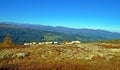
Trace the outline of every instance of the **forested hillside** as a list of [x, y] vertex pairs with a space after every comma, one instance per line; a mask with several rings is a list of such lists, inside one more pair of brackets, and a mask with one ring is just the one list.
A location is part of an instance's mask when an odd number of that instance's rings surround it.
[[0, 22], [0, 24], [6, 24], [10, 26], [8, 27], [16, 27], [27, 28], [40, 30], [44, 30], [60, 33], [64, 33], [72, 35], [77, 35], [91, 37], [100, 37], [106, 39], [116, 39], [120, 38], [120, 33], [107, 31], [105, 30], [95, 29], [97, 30], [93, 29], [88, 29], [84, 28], [80, 29], [73, 28], [63, 27], [62, 25], [60, 26], [55, 26], [57, 27], [53, 26], [48, 26], [36, 24], [29, 24], [21, 23], [7, 22]]
[[106, 38], [98, 37], [87, 36], [75, 35], [63, 33], [53, 32], [54, 31], [40, 30], [34, 29], [22, 27], [20, 26], [16, 26], [13, 24], [0, 24], [0, 42], [2, 42], [6, 35], [6, 34], [10, 34], [12, 39], [15, 44], [22, 44], [26, 42], [30, 42], [37, 41], [35, 42], [44, 41], [57, 41], [61, 42], [65, 40], [69, 41], [74, 40], [79, 40], [83, 42], [94, 41], [99, 40], [103, 40]]

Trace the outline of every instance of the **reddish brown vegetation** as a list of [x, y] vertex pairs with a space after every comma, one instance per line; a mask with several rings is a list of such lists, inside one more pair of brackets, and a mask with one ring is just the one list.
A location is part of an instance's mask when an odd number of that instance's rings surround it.
[[[63, 52], [64, 53], [63, 49], [76, 49], [77, 52], [78, 47], [72, 46], [63, 46], [57, 45], [59, 46], [50, 45], [52, 46], [48, 45], [40, 45], [42, 46], [37, 46], [28, 48], [24, 48], [24, 46], [22, 46], [21, 47], [25, 49], [21, 49], [19, 48], [15, 51], [13, 52], [17, 53], [21, 52], [25, 53], [26, 52], [30, 52], [30, 55], [27, 56], [23, 58], [20, 58], [0, 59], [0, 62], [2, 62], [2, 65], [0, 66], [0, 70], [120, 70], [120, 57], [118, 56], [115, 57], [115, 56], [109, 60], [105, 59], [98, 55], [97, 54], [93, 56], [91, 60], [77, 59], [71, 59], [65, 58], [67, 59], [62, 58], [64, 59], [58, 61], [57, 59], [56, 61], [54, 57], [58, 57], [61, 53], [59, 52]], [[52, 52], [50, 53], [54, 54], [50, 56], [45, 58], [44, 60], [41, 56], [42, 55], [50, 54], [47, 52], [50, 51]], [[10, 47], [12, 48], [5, 47], [8, 49], [12, 49], [18, 47], [20, 47], [20, 46], [16, 46], [16, 47]], [[83, 49], [82, 49], [83, 52], [88, 51]]]
[[14, 49], [26, 48], [30, 46], [17, 45], [15, 46], [10, 46], [4, 47], [0, 47], [0, 49], [13, 49], [16, 48]]
[[[10, 64], [3, 65], [5, 66], [1, 68], [0, 69], [5, 70], [117, 70], [118, 69], [119, 70], [120, 69], [119, 64], [120, 66], [120, 63], [114, 63], [108, 62], [110, 63], [101, 61], [100, 60], [97, 64], [96, 62], [98, 61], [94, 61], [96, 63], [92, 63], [93, 61], [89, 61], [82, 64], [83, 63], [79, 63], [79, 59], [78, 61], [72, 60], [69, 62], [59, 62], [54, 64], [50, 63], [46, 63], [42, 62], [44, 63], [40, 62], [42, 63], [35, 62], [31, 64], [27, 64], [27, 62], [22, 63]], [[24, 60], [26, 59], [22, 59], [20, 60]]]
[[102, 58], [102, 57], [98, 55], [95, 55], [91, 58], [94, 60], [96, 60]]
[[120, 48], [120, 44], [119, 46], [117, 45], [118, 46], [113, 45], [109, 45], [101, 44], [96, 44], [99, 46], [106, 48], [116, 48], [116, 49]]

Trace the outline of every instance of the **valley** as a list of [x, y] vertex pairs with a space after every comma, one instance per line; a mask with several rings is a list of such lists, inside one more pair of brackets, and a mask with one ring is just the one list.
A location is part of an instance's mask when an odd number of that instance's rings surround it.
[[[18, 25], [14, 23], [0, 23], [0, 70], [120, 70], [120, 37], [120, 33], [115, 33], [107, 31], [99, 30], [90, 30], [86, 29], [82, 31], [81, 29], [77, 29], [79, 31], [75, 31], [77, 30], [75, 29], [70, 29], [74, 31], [71, 33], [65, 32], [70, 30], [69, 28], [65, 29], [67, 28], [61, 27], [57, 28], [58, 31], [50, 30], [49, 29], [49, 28], [54, 29], [56, 29], [56, 27], [51, 27], [50, 25], [48, 29], [49, 30], [43, 29], [47, 27], [42, 25], [40, 30], [40, 26], [36, 27], [36, 25], [32, 27], [29, 26], [31, 25], [26, 25], [24, 26], [21, 24]], [[77, 34], [74, 32], [78, 32]], [[98, 35], [95, 33], [99, 33]], [[63, 30], [60, 29], [62, 28]], [[87, 35], [86, 33], [87, 31]]]

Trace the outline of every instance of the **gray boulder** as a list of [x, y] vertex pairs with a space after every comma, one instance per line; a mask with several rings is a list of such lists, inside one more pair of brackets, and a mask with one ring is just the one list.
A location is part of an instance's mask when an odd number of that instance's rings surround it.
[[23, 58], [29, 55], [29, 53], [17, 53], [13, 55], [12, 58]]

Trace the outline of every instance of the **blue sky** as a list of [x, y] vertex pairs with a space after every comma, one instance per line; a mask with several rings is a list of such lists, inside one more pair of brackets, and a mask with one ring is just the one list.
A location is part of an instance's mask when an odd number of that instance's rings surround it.
[[14, 22], [25, 23], [38, 24], [45, 25], [58, 26], [62, 26], [74, 28], [83, 28], [96, 29], [100, 29], [107, 30], [115, 32], [120, 32], [120, 0], [0, 0], [0, 22]]

